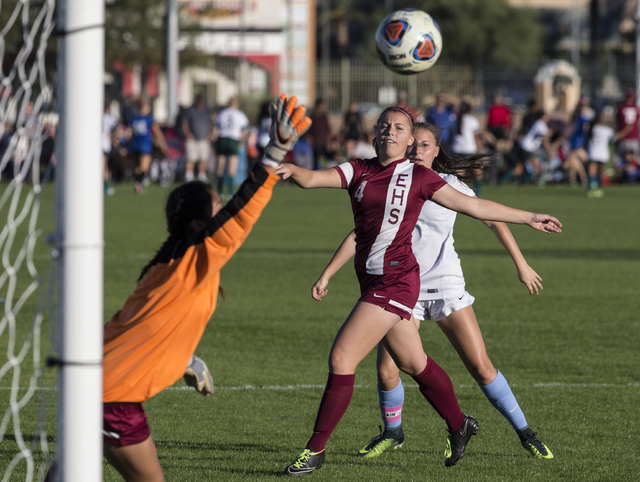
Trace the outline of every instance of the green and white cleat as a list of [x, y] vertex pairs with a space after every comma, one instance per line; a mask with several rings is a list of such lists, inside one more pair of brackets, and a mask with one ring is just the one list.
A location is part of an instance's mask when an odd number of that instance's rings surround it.
[[554, 458], [553, 454], [547, 446], [537, 438], [536, 433], [534, 433], [531, 437], [521, 442], [523, 447], [535, 458], [540, 459], [547, 459], [549, 460]]
[[402, 447], [404, 440], [404, 435], [402, 431], [399, 438], [391, 437], [381, 430], [380, 434], [372, 438], [368, 444], [357, 453], [358, 457], [371, 458], [379, 456], [386, 450], [391, 448], [396, 449]]

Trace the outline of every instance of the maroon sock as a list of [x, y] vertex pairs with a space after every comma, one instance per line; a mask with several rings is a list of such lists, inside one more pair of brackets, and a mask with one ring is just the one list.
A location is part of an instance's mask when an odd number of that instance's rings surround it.
[[423, 372], [418, 375], [413, 377], [419, 386], [419, 390], [440, 416], [444, 419], [447, 424], [449, 432], [453, 432], [461, 427], [464, 420], [464, 414], [462, 413], [455, 395], [452, 383], [446, 372], [432, 359], [428, 357], [428, 362]]
[[330, 373], [320, 405], [314, 427], [314, 432], [306, 447], [315, 452], [319, 452], [323, 450], [327, 441], [349, 406], [353, 393], [355, 374], [345, 375], [339, 375]]

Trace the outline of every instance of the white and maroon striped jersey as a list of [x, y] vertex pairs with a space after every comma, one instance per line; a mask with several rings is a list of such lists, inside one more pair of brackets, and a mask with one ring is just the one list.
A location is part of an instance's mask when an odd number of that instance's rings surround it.
[[405, 272], [417, 264], [411, 245], [412, 233], [425, 200], [431, 199], [432, 195], [446, 183], [440, 176], [431, 170], [410, 162], [406, 158], [382, 167], [377, 157], [366, 160], [358, 159], [344, 163], [336, 167], [342, 181], [342, 188], [348, 190], [351, 200], [355, 223], [356, 251], [354, 263], [357, 271], [378, 275]]

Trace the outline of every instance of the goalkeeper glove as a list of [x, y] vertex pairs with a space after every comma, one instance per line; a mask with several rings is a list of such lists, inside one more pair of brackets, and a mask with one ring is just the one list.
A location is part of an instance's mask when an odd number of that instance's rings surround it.
[[266, 147], [265, 152], [268, 158], [279, 163], [283, 160], [287, 152], [292, 150], [299, 137], [305, 133], [310, 127], [312, 122], [310, 118], [305, 116], [306, 110], [305, 106], [300, 106], [296, 107], [297, 99], [294, 95], [289, 98], [284, 94], [281, 94], [276, 105], [272, 104], [270, 106], [271, 125], [269, 134], [270, 140]]
[[214, 387], [212, 377], [205, 362], [197, 356], [193, 355], [185, 371], [184, 378], [186, 383], [200, 393], [206, 396], [214, 392]]

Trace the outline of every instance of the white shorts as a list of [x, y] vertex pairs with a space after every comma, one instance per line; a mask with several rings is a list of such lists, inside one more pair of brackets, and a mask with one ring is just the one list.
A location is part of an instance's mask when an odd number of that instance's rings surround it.
[[187, 160], [195, 162], [201, 161], [206, 162], [208, 161], [210, 154], [210, 143], [207, 139], [199, 140], [191, 139], [187, 139], [185, 146]]
[[436, 322], [440, 321], [454, 312], [473, 304], [476, 299], [466, 291], [461, 296], [438, 300], [419, 300], [414, 309], [413, 310], [413, 314], [415, 318], [422, 321], [432, 319]]

